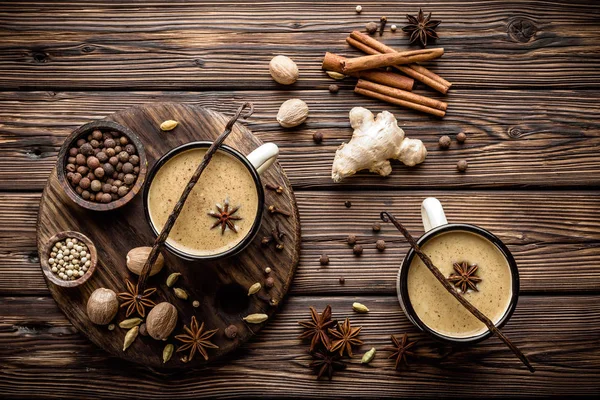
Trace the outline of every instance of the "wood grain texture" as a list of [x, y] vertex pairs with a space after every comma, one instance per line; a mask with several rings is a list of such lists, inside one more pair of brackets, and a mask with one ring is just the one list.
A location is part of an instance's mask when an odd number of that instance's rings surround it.
[[[254, 102], [256, 110], [249, 127], [262, 141], [275, 141], [281, 148], [280, 160], [295, 189], [316, 188], [332, 188], [331, 167], [335, 151], [339, 145], [352, 137], [347, 113], [354, 106], [364, 106], [375, 112], [386, 110], [392, 111], [409, 137], [422, 138], [429, 152], [426, 162], [413, 169], [394, 162], [392, 175], [384, 178], [365, 172], [336, 185], [334, 189], [397, 188], [549, 187], [600, 187], [600, 159], [597, 155], [600, 144], [600, 95], [592, 91], [549, 91], [545, 92], [501, 91], [484, 92], [469, 90], [450, 92], [448, 115], [442, 120], [352, 94], [354, 80], [343, 80], [341, 92], [333, 96], [326, 89], [310, 91], [295, 91], [293, 95], [306, 101], [311, 111], [306, 123], [295, 129], [282, 129], [275, 120], [279, 106], [292, 95], [287, 92], [265, 91], [213, 92], [0, 92], [0, 190], [30, 190], [42, 188], [54, 164], [59, 147], [66, 136], [79, 125], [134, 105], [152, 102], [173, 101], [209, 107], [227, 113], [233, 112], [240, 99]], [[467, 142], [463, 145], [452, 144], [448, 151], [439, 149], [438, 140], [441, 135], [454, 136], [461, 131], [468, 132]], [[456, 173], [456, 162], [463, 158], [469, 161], [469, 171], [465, 174]], [[319, 131], [326, 137], [321, 145], [314, 145], [312, 134]]]
[[[261, 333], [229, 357], [206, 368], [172, 373], [160, 373], [111, 357], [90, 343], [73, 329], [50, 298], [0, 298], [0, 306], [4, 311], [0, 326], [0, 359], [4, 360], [0, 374], [0, 395], [15, 395], [30, 398], [98, 397], [119, 398], [143, 397], [148, 398], [250, 397], [337, 398], [341, 396], [362, 398], [375, 396], [379, 398], [449, 397], [464, 398], [482, 394], [483, 387], [487, 396], [532, 397], [594, 395], [600, 390], [600, 383], [597, 378], [600, 373], [600, 298], [596, 296], [558, 296], [554, 297], [522, 296], [514, 315], [503, 330], [529, 355], [537, 370], [535, 374], [528, 373], [498, 339], [492, 338], [470, 348], [460, 349], [438, 365], [422, 360], [413, 362], [410, 370], [396, 372], [383, 347], [390, 346], [390, 335], [407, 332], [411, 338], [420, 340], [420, 351], [434, 351], [437, 346], [431, 339], [417, 332], [402, 312], [395, 296], [360, 297], [291, 297], [277, 316]], [[296, 339], [302, 330], [296, 321], [308, 319], [309, 304], [322, 311], [326, 304], [332, 304], [334, 318], [350, 317], [354, 325], [363, 327], [359, 337], [366, 343], [358, 349], [347, 370], [335, 375], [332, 382], [316, 381], [309, 368], [308, 344]], [[372, 346], [378, 349], [375, 359], [369, 366], [360, 365], [360, 356]], [[352, 301], [364, 302], [371, 310], [367, 315], [351, 312]]]
[[[293, 192], [281, 167], [277, 163], [261, 176], [267, 182], [277, 182], [285, 188], [281, 196], [267, 190], [263, 210], [272, 204], [291, 213], [290, 217], [286, 219], [263, 212], [260, 230], [255, 238], [242, 253], [225, 259], [187, 262], [165, 250], [164, 254], [166, 267], [155, 277], [150, 278], [147, 287], [158, 289], [151, 299], [157, 303], [167, 301], [178, 309], [178, 323], [174, 334], [182, 333], [184, 324], [188, 326], [193, 315], [206, 323], [206, 330], [219, 329], [211, 341], [219, 347], [208, 352], [211, 361], [232, 351], [260, 330], [265, 324], [247, 325], [241, 318], [249, 314], [262, 313], [273, 316], [277, 308], [255, 296], [248, 296], [248, 287], [257, 282], [265, 283], [264, 267], [271, 266], [275, 286], [271, 289], [265, 289], [259, 294], [280, 303], [288, 291], [299, 259], [300, 235], [299, 217]], [[125, 261], [127, 253], [133, 248], [151, 245], [156, 237], [145, 217], [143, 196], [138, 195], [123, 207], [112, 211], [94, 212], [76, 205], [67, 195], [59, 183], [55, 169], [49, 179], [40, 202], [37, 230], [37, 245], [40, 252], [46, 249], [49, 238], [59, 232], [70, 230], [81, 232], [93, 240], [98, 252], [98, 265], [95, 272], [84, 285], [71, 288], [60, 287], [48, 280], [50, 293], [71, 322], [93, 342], [114, 355], [149, 366], [169, 368], [188, 368], [206, 363], [199, 355], [185, 365], [177, 356], [165, 365], [162, 361], [162, 353], [165, 343], [148, 338], [138, 338], [124, 353], [123, 348], [124, 330], [107, 331], [106, 327], [93, 324], [87, 316], [86, 305], [92, 291], [103, 286], [118, 293], [127, 291], [125, 279], [137, 284], [137, 277], [128, 271]], [[146, 156], [150, 167], [164, 154], [179, 145], [198, 140], [215, 140], [223, 131], [230, 117], [208, 109], [166, 103], [126, 109], [107, 117], [136, 133], [146, 149]], [[248, 129], [237, 123], [224, 143], [247, 155], [262, 144]], [[261, 238], [269, 235], [276, 222], [280, 220], [285, 247], [282, 251], [266, 250], [261, 246]], [[164, 283], [168, 274], [174, 272], [182, 273], [177, 286], [185, 289], [190, 297], [188, 301], [179, 300]], [[165, 133], [160, 130], [159, 123], [171, 118], [179, 122], [176, 131]], [[234, 340], [226, 339], [224, 332], [229, 325], [236, 325], [239, 333]], [[114, 322], [125, 320], [125, 307], [121, 309]], [[200, 300], [201, 308], [192, 307], [192, 300]], [[170, 342], [181, 345], [171, 337]]]
[[[161, 0], [150, 2], [130, 2], [105, 5], [83, 1], [2, 2], [0, 13], [0, 88], [72, 87], [86, 88], [191, 88], [218, 89], [225, 85], [231, 88], [280, 89], [269, 77], [266, 65], [274, 55], [283, 53], [295, 59], [301, 69], [301, 77], [295, 88], [309, 88], [327, 81], [320, 71], [320, 61], [326, 51], [358, 56], [344, 42], [346, 35], [383, 15], [388, 16], [388, 24], [405, 25], [405, 13], [416, 14], [420, 6], [443, 21], [438, 30], [440, 36], [437, 45], [446, 49], [447, 57], [433, 64], [432, 70], [453, 83], [457, 89], [467, 86], [503, 88], [528, 86], [568, 88], [598, 86], [598, 42], [600, 35], [596, 25], [600, 12], [591, 1], [561, 2], [546, 1], [474, 2], [405, 2], [400, 5], [373, 0], [361, 2], [364, 10], [360, 16], [354, 12], [355, 3], [342, 1], [322, 2], [294, 2], [266, 1], [259, 4], [241, 1], [219, 2], [173, 2]], [[390, 45], [399, 49], [412, 49], [404, 33], [387, 31], [382, 38]]]
[[[420, 215], [420, 203], [426, 196], [436, 196], [443, 202], [449, 221], [474, 224], [490, 230], [507, 244], [519, 265], [522, 292], [597, 292], [600, 285], [600, 255], [597, 250], [600, 242], [600, 198], [597, 191], [584, 192], [444, 191], [401, 192], [397, 191], [373, 192], [296, 192], [302, 224], [302, 248], [299, 266], [291, 290], [295, 295], [309, 295], [333, 293], [346, 295], [363, 294], [395, 294], [395, 280], [402, 259], [408, 250], [408, 245], [391, 226], [384, 225], [380, 233], [374, 235], [371, 229], [372, 223], [378, 221], [378, 212], [385, 209], [393, 213], [417, 236], [423, 232]], [[35, 243], [35, 229], [39, 194], [0, 194], [0, 295], [48, 295], [47, 289], [40, 272]], [[363, 257], [355, 257], [345, 238], [351, 233], [357, 235], [365, 250]], [[375, 241], [380, 238], [386, 240], [387, 248], [382, 254], [375, 250]], [[332, 261], [325, 268], [319, 264], [319, 256], [325, 252]], [[347, 199], [353, 203], [349, 210], [343, 205]], [[345, 285], [340, 285], [338, 281], [341, 276], [345, 277]]]

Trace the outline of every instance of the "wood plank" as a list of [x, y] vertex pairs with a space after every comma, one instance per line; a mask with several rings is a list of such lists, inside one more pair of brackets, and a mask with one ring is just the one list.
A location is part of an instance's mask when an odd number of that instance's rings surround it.
[[[348, 33], [383, 15], [387, 16], [390, 24], [405, 25], [405, 13], [415, 14], [420, 6], [444, 22], [438, 30], [440, 37], [437, 44], [447, 50], [444, 59], [434, 63], [434, 70], [455, 84], [455, 89], [471, 86], [494, 88], [533, 86], [541, 88], [598, 87], [599, 31], [596, 24], [600, 11], [593, 3], [583, 0], [563, 4], [551, 1], [471, 2], [467, 5], [460, 1], [438, 2], [414, 2], [404, 6], [372, 0], [362, 2], [364, 12], [359, 15], [354, 12], [355, 3], [342, 2], [261, 2], [259, 7], [253, 2], [128, 2], [104, 4], [75, 1], [2, 2], [0, 11], [0, 88], [146, 88], [163, 89], [201, 87], [205, 89], [228, 88], [281, 89], [269, 78], [267, 64], [274, 54], [284, 53], [294, 58], [300, 66], [302, 78], [295, 87], [311, 88], [328, 82], [320, 70], [320, 60], [326, 51], [358, 55], [343, 42]], [[399, 48], [408, 48], [408, 39], [400, 30], [393, 34], [388, 30], [383, 38], [389, 44]], [[523, 23], [529, 28], [518, 31]]]
[[[444, 361], [436, 364], [422, 360], [413, 363], [411, 369], [397, 373], [383, 348], [390, 345], [389, 335], [407, 332], [411, 338], [420, 339], [420, 351], [434, 351], [437, 345], [414, 328], [400, 309], [395, 296], [359, 297], [354, 299], [370, 306], [369, 314], [352, 314], [349, 297], [291, 297], [281, 311], [257, 336], [228, 358], [202, 370], [194, 369], [175, 373], [157, 372], [110, 357], [75, 331], [50, 298], [0, 298], [0, 306], [4, 311], [0, 327], [0, 395], [33, 398], [126, 398], [141, 397], [147, 398], [250, 397], [279, 397], [284, 393], [295, 398], [305, 397], [350, 398], [366, 398], [376, 393], [378, 398], [447, 397], [463, 398], [477, 395], [484, 396], [530, 397], [594, 395], [600, 391], [600, 298], [596, 296], [521, 297], [515, 313], [503, 331], [528, 355], [538, 371], [531, 375], [500, 341], [493, 338], [467, 349], [458, 350]], [[296, 321], [308, 319], [308, 306], [313, 305], [321, 310], [331, 303], [335, 319], [349, 316], [355, 325], [363, 327], [359, 337], [365, 342], [346, 370], [336, 375], [332, 382], [317, 382], [308, 367], [307, 344], [296, 339], [301, 330]], [[360, 365], [360, 355], [372, 347], [379, 349], [374, 361], [368, 366]]]
[[[293, 96], [305, 99], [311, 110], [308, 122], [295, 129], [284, 130], [274, 121], [277, 111], [282, 102], [290, 97], [290, 93], [278, 91], [250, 92], [91, 92], [0, 92], [0, 190], [30, 190], [43, 188], [62, 141], [73, 129], [90, 120], [99, 119], [125, 108], [148, 102], [175, 101], [210, 107], [223, 112], [232, 112], [244, 99], [255, 102], [256, 112], [249, 127], [262, 141], [274, 141], [281, 146], [281, 162], [295, 188], [332, 188], [331, 167], [336, 148], [352, 136], [347, 114], [353, 106], [364, 106], [375, 112], [390, 110], [395, 114], [408, 136], [422, 139], [429, 151], [427, 161], [416, 168], [408, 168], [395, 162], [391, 176], [384, 178], [364, 172], [334, 187], [348, 189], [383, 188], [553, 187], [569, 187], [600, 186], [600, 159], [597, 154], [600, 143], [600, 111], [597, 106], [600, 96], [597, 92], [579, 91], [457, 91], [450, 94], [448, 116], [441, 120], [352, 94], [352, 83], [343, 81], [341, 93], [332, 96], [327, 90], [296, 91]], [[468, 132], [467, 142], [460, 146], [455, 144], [447, 151], [439, 149], [437, 142], [441, 135], [454, 135], [462, 131]], [[456, 172], [456, 162], [463, 157], [469, 161], [469, 170], [464, 174]], [[326, 140], [320, 145], [313, 144], [312, 135], [317, 131], [324, 134]]]
[[[310, 295], [333, 293], [349, 295], [358, 294], [395, 294], [395, 279], [403, 256], [408, 250], [407, 244], [392, 227], [383, 225], [381, 233], [373, 234], [371, 227], [378, 219], [378, 213], [385, 209], [392, 212], [416, 235], [421, 235], [420, 202], [427, 196], [437, 196], [444, 204], [449, 221], [476, 224], [492, 231], [508, 245], [520, 268], [522, 292], [597, 292], [600, 285], [600, 255], [597, 250], [600, 242], [600, 198], [597, 191], [581, 192], [568, 192], [459, 191], [311, 192], [296, 192], [302, 226], [302, 244], [300, 262], [291, 290], [293, 294]], [[0, 295], [48, 295], [38, 262], [35, 243], [35, 231], [39, 193], [2, 193], [0, 197]], [[347, 234], [357, 234], [366, 251], [362, 257], [355, 257], [346, 242]], [[384, 253], [375, 251], [375, 241], [380, 238], [384, 239], [388, 247]], [[319, 258], [325, 252], [331, 259], [330, 265], [324, 267], [319, 264]], [[347, 199], [353, 203], [349, 210], [343, 205]], [[338, 280], [343, 275], [346, 284], [341, 285]]]

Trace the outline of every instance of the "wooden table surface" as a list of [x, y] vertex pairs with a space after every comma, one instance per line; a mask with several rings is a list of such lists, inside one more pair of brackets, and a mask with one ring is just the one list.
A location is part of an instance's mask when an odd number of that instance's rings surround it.
[[[364, 11], [358, 16], [353, 9], [359, 1], [127, 1], [122, 3], [78, 0], [40, 1], [0, 3], [0, 398], [82, 398], [305, 397], [462, 397], [599, 395], [600, 391], [600, 27], [600, 7], [592, 1], [360, 1]], [[77, 126], [136, 104], [163, 101], [186, 102], [230, 113], [244, 100], [253, 101], [257, 110], [248, 127], [262, 140], [279, 143], [282, 163], [296, 191], [302, 224], [301, 261], [289, 296], [278, 315], [254, 339], [226, 359], [201, 370], [157, 372], [107, 355], [74, 329], [52, 300], [40, 270], [35, 241], [38, 201], [63, 139]], [[422, 234], [418, 205], [427, 195], [440, 198], [450, 221], [476, 224], [495, 232], [509, 247], [519, 264], [522, 291], [516, 311], [504, 330], [530, 357], [538, 371], [531, 375], [496, 337], [461, 351], [439, 364], [418, 362], [408, 371], [397, 372], [382, 350], [370, 366], [362, 366], [358, 357], [332, 381], [316, 381], [308, 366], [307, 346], [296, 339], [301, 331], [296, 321], [308, 318], [308, 305], [322, 309], [330, 303], [336, 317], [352, 316], [365, 343], [360, 352], [389, 345], [389, 335], [405, 333], [429, 342], [404, 316], [395, 296], [395, 276], [408, 246], [389, 225], [376, 238], [369, 229], [382, 209], [390, 210], [416, 234]], [[351, 80], [338, 82], [342, 90], [334, 96], [326, 89], [332, 82], [319, 68], [326, 50], [354, 57], [359, 54], [344, 43], [346, 35], [385, 14], [392, 25], [404, 26], [406, 13], [417, 14], [419, 6], [443, 21], [438, 31], [446, 54], [430, 68], [455, 84], [447, 97], [449, 114], [442, 120], [354, 95]], [[409, 136], [422, 139], [430, 152], [425, 164], [411, 170], [396, 163], [388, 179], [362, 173], [335, 187], [329, 175], [335, 149], [351, 136], [347, 113], [354, 105], [393, 112]], [[282, 131], [274, 119], [280, 103], [292, 97], [304, 99], [311, 109], [309, 121], [299, 129]], [[287, 54], [299, 64], [302, 78], [292, 87], [280, 87], [269, 78], [268, 62], [275, 54]], [[436, 142], [442, 134], [453, 135], [461, 131], [469, 132], [467, 144], [440, 152]], [[344, 241], [349, 233], [357, 234], [367, 249], [361, 258], [354, 257]], [[405, 34], [387, 30], [382, 40], [395, 47], [407, 48]], [[370, 306], [369, 314], [352, 314], [351, 305], [355, 300]], [[455, 162], [464, 157], [470, 162], [467, 174], [455, 173]], [[373, 245], [379, 236], [388, 242], [388, 250], [378, 255]], [[326, 251], [332, 262], [321, 268], [317, 258]], [[323, 132], [324, 144], [313, 144], [312, 133]], [[421, 86], [416, 92], [442, 99]]]

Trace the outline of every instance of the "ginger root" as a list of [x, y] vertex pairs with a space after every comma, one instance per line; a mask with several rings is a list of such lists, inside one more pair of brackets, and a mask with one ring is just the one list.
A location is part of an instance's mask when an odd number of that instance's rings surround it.
[[375, 118], [372, 112], [362, 107], [355, 107], [350, 110], [349, 116], [351, 125], [354, 130], [353, 135], [349, 143], [343, 143], [336, 152], [332, 167], [332, 180], [337, 183], [361, 170], [367, 169], [382, 176], [388, 176], [392, 170], [389, 159], [397, 159], [408, 166], [413, 166], [424, 161], [427, 154], [427, 151], [421, 140], [406, 138], [403, 130], [398, 127], [396, 118], [391, 113], [384, 111]]

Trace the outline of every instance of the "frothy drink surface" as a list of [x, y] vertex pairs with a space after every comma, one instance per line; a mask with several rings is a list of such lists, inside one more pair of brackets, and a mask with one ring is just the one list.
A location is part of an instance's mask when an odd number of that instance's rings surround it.
[[[464, 297], [495, 323], [502, 318], [509, 306], [512, 294], [512, 277], [509, 265], [504, 256], [494, 244], [479, 235], [464, 231], [451, 231], [433, 237], [421, 247], [446, 278], [454, 272], [453, 263], [467, 261], [469, 265], [476, 263], [479, 267], [476, 275], [483, 280], [477, 284], [478, 291], [468, 290]], [[410, 266], [407, 282], [410, 301], [418, 317], [431, 329], [441, 334], [456, 338], [462, 338], [475, 336], [486, 331], [486, 326], [463, 307], [436, 279], [416, 255]]]
[[[182, 211], [169, 235], [167, 242], [178, 249], [193, 255], [212, 255], [221, 253], [234, 247], [246, 237], [253, 225], [258, 209], [258, 193], [252, 176], [244, 164], [233, 156], [219, 150], [213, 157], [189, 196]], [[151, 183], [148, 199], [149, 212], [152, 224], [160, 231], [192, 175], [206, 153], [206, 149], [191, 149], [178, 154], [171, 158], [158, 170]], [[237, 234], [228, 228], [221, 234], [221, 226], [210, 229], [217, 220], [207, 214], [212, 211], [216, 211], [216, 204], [224, 205], [225, 199], [229, 199], [230, 208], [241, 206], [235, 215], [240, 216], [242, 220], [232, 221], [236, 224]]]

